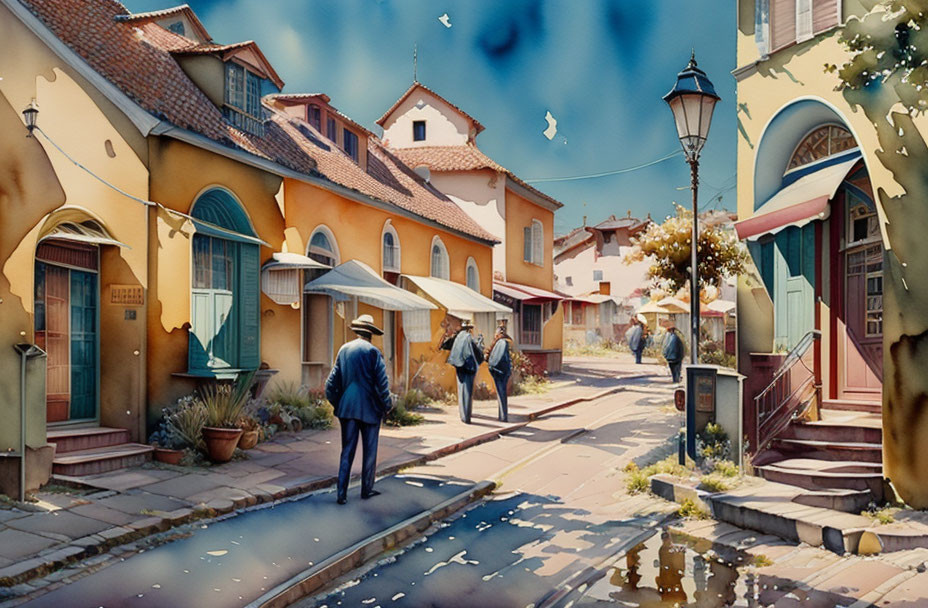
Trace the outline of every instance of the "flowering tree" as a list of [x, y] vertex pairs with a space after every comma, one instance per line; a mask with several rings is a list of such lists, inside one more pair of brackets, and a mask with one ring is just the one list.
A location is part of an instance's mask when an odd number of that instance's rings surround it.
[[[691, 257], [692, 212], [676, 204], [676, 213], [661, 224], [653, 223], [640, 235], [632, 239], [633, 250], [625, 256], [624, 263], [629, 264], [649, 258], [653, 263], [649, 269], [650, 289], [673, 294], [689, 285]], [[747, 261], [747, 254], [735, 235], [716, 226], [701, 224], [698, 240], [698, 268], [700, 285], [719, 287], [723, 279], [742, 272]]]

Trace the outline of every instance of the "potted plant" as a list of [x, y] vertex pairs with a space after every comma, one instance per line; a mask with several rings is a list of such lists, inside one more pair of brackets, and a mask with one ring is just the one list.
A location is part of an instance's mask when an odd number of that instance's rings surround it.
[[201, 432], [206, 445], [207, 456], [214, 462], [221, 463], [230, 461], [243, 431], [238, 425], [242, 417], [248, 399], [253, 377], [253, 373], [239, 378], [234, 384], [210, 384], [200, 390], [199, 398], [206, 410], [206, 423]]
[[185, 446], [183, 441], [167, 429], [165, 423], [161, 422], [157, 431], [156, 431], [149, 437], [149, 442], [154, 448], [153, 459], [159, 462], [175, 465], [179, 464], [184, 454], [183, 449]]
[[260, 426], [258, 421], [251, 416], [245, 415], [240, 421], [239, 425], [243, 432], [238, 443], [238, 449], [247, 450], [255, 447], [259, 440], [259, 432]]

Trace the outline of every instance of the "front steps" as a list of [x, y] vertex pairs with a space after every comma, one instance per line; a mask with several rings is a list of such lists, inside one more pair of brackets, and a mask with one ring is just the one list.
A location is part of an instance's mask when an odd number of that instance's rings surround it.
[[884, 496], [884, 484], [882, 470], [882, 422], [879, 414], [863, 408], [860, 402], [827, 401], [820, 411], [821, 419], [817, 421], [794, 421], [771, 442], [768, 449], [755, 456], [752, 462], [757, 475], [772, 482], [790, 485], [804, 490], [793, 501], [805, 505], [858, 513], [872, 503], [882, 504]]
[[147, 445], [129, 442], [129, 430], [105, 427], [87, 427], [85, 428], [65, 428], [49, 430], [47, 442], [56, 444], [56, 451], [53, 463], [53, 474], [68, 476], [80, 476], [91, 475], [143, 464], [151, 460], [153, 448]]

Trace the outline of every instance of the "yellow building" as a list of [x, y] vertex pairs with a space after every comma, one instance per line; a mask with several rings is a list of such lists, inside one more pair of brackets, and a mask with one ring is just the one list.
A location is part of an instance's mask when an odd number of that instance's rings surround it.
[[[318, 147], [323, 135], [273, 101], [284, 84], [254, 42], [216, 45], [189, 7], [131, 15], [117, 2], [0, 0], [0, 37], [11, 51], [0, 56], [0, 121], [0, 327], [0, 369], [17, 381], [0, 383], [0, 452], [15, 456], [0, 458], [0, 492], [17, 493], [20, 438], [27, 444], [27, 488], [38, 487], [52, 472], [85, 475], [148, 459], [148, 426], [161, 410], [202, 383], [261, 368], [258, 376], [301, 382], [321, 379], [345, 333], [332, 311], [345, 318], [367, 308], [365, 301], [336, 303], [303, 294], [303, 282], [338, 263], [362, 260], [379, 282], [393, 274], [429, 275], [430, 250], [439, 242], [445, 255], [434, 258], [446, 277], [461, 284], [476, 271], [481, 293], [491, 295], [493, 239], [451, 201], [430, 189], [361, 127], [339, 114], [337, 140]], [[427, 358], [445, 320], [430, 312], [409, 322], [419, 338], [405, 351], [405, 325], [376, 309], [377, 321], [395, 326], [386, 346], [396, 380], [409, 373], [408, 350]], [[403, 289], [406, 298], [431, 311], [434, 304]], [[29, 359], [27, 345], [37, 345], [46, 355]], [[26, 435], [20, 434], [20, 404], [24, 404]], [[25, 358], [25, 383], [18, 382], [22, 354]], [[33, 118], [37, 127], [32, 135], [24, 122]]]
[[[906, 171], [902, 157], [924, 147], [925, 116], [908, 116], [893, 89], [877, 82], [861, 93], [842, 89], [837, 69], [851, 57], [839, 38], [846, 26], [867, 14], [872, 3], [849, 0], [738, 1], [737, 69], [733, 72], [738, 84], [738, 235], [747, 242], [759, 272], [739, 281], [739, 367], [746, 376], [746, 423], [754, 450], [777, 447], [781, 457], [765, 457], [762, 475], [801, 486], [820, 473], [799, 474], [791, 468], [790, 457], [804, 455], [784, 448], [783, 430], [793, 412], [808, 404], [819, 407], [825, 418], [855, 419], [850, 426], [882, 426], [882, 448], [872, 440], [853, 458], [846, 449], [838, 460], [854, 460], [861, 492], [881, 495], [884, 475], [909, 505], [928, 507], [928, 456], [922, 447], [928, 437], [928, 421], [920, 414], [926, 386], [923, 345], [928, 325], [928, 289], [924, 281], [923, 187], [911, 170], [924, 171], [915, 163]], [[796, 353], [781, 370], [803, 385], [789, 399], [771, 400], [772, 391], [764, 391], [788, 350]], [[834, 434], [824, 439], [839, 451], [849, 439]], [[804, 360], [808, 372], [795, 367]]]
[[481, 152], [476, 143], [476, 137], [484, 128], [476, 119], [419, 82], [415, 82], [377, 122], [384, 129], [383, 140], [389, 150], [457, 204], [499, 242], [493, 249], [493, 298], [514, 310], [509, 330], [519, 349], [530, 357], [536, 371], [558, 372], [561, 366], [563, 343], [563, 296], [554, 291], [553, 250], [553, 216], [562, 204], [534, 188]]

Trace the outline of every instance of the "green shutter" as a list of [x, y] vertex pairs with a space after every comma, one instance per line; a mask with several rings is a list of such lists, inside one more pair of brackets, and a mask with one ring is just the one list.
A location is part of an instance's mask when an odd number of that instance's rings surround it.
[[238, 287], [240, 340], [239, 359], [239, 368], [256, 369], [260, 366], [260, 333], [259, 246], [240, 244], [239, 249], [239, 283]]
[[532, 262], [532, 234], [531, 227], [524, 227], [523, 230], [523, 258], [525, 262]]
[[206, 370], [209, 366], [209, 352], [210, 342], [214, 332], [212, 325], [211, 296], [210, 291], [192, 291], [191, 296], [191, 326], [188, 332], [188, 367], [191, 371], [196, 370]]

